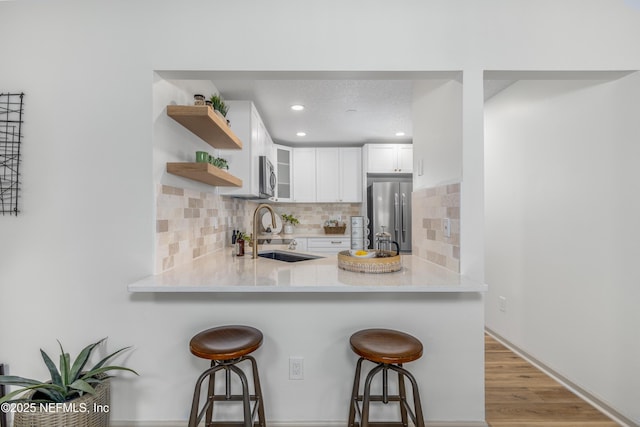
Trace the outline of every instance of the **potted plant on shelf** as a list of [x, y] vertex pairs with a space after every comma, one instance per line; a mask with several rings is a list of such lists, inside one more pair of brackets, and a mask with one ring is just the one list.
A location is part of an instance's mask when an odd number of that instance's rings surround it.
[[210, 97], [210, 101], [214, 110], [219, 116], [222, 119], [229, 125], [231, 124], [226, 118], [228, 111], [228, 107], [222, 98], [219, 94], [215, 94]]
[[42, 357], [51, 377], [48, 381], [40, 381], [12, 375], [0, 375], [0, 384], [23, 387], [0, 398], [0, 404], [8, 403], [14, 414], [14, 427], [67, 426], [109, 427], [110, 377], [107, 372], [115, 370], [123, 370], [139, 375], [133, 370], [122, 366], [106, 365], [113, 358], [130, 347], [125, 347], [110, 354], [91, 367], [86, 368], [92, 353], [107, 338], [103, 338], [83, 349], [73, 361], [60, 344], [59, 368], [57, 367], [45, 351], [40, 350]]
[[299, 220], [294, 216], [289, 214], [282, 214], [281, 216], [284, 222], [284, 233], [287, 234], [292, 234], [294, 229], [294, 226], [299, 224]]

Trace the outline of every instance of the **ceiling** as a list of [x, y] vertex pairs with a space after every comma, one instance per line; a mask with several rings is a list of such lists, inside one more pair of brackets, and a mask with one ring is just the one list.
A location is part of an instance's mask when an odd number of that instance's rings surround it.
[[[273, 140], [288, 145], [360, 145], [370, 142], [412, 142], [411, 106], [412, 102], [412, 80], [353, 80], [345, 79], [327, 80], [323, 79], [279, 80], [266, 80], [258, 79], [249, 81], [241, 80], [214, 80], [213, 82], [224, 99], [235, 100], [253, 100]], [[293, 111], [290, 107], [295, 104], [305, 105], [303, 111]], [[297, 132], [305, 132], [306, 136], [297, 136]], [[404, 136], [396, 136], [396, 132], [404, 132]]]
[[[210, 80], [225, 100], [253, 100], [274, 142], [291, 146], [358, 146], [368, 143], [412, 143], [412, 101], [414, 81], [428, 79], [460, 79], [460, 73], [456, 72], [300, 72], [200, 71], [159, 71], [164, 78], [186, 80]], [[304, 111], [293, 111], [290, 107], [295, 104], [305, 105]], [[297, 136], [297, 132], [305, 132], [306, 136]], [[405, 133], [399, 137], [398, 132]]]
[[[418, 72], [396, 71], [383, 72], [255, 71], [179, 71], [158, 71], [164, 78], [183, 80], [204, 80], [211, 81], [225, 100], [250, 100], [254, 102], [274, 142], [292, 146], [310, 145], [315, 146], [358, 146], [367, 143], [411, 143], [413, 135], [412, 110], [413, 83], [418, 80], [445, 79], [461, 81], [461, 73], [448, 71], [436, 72]], [[549, 72], [487, 71], [485, 75], [483, 99], [487, 100], [519, 80], [526, 79], [618, 78], [627, 72]], [[295, 104], [305, 105], [304, 111], [293, 111], [290, 107]], [[297, 136], [297, 132], [305, 132], [306, 136]], [[403, 136], [397, 136], [397, 132], [404, 132]]]

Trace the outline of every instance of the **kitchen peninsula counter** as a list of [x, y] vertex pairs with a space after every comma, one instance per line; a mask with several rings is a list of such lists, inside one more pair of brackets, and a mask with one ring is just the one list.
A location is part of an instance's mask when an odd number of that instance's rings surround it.
[[[413, 255], [402, 255], [402, 268], [399, 272], [377, 274], [357, 273], [339, 269], [337, 255], [291, 263], [265, 258], [252, 259], [250, 253], [242, 257], [232, 256], [230, 247], [160, 274], [146, 277], [129, 285], [130, 299], [143, 310], [165, 310], [167, 321], [155, 326], [162, 345], [175, 346], [177, 342], [185, 342], [192, 333], [217, 325], [244, 324], [256, 327], [265, 335], [264, 345], [256, 352], [265, 373], [265, 395], [275, 396], [267, 408], [275, 419], [310, 419], [314, 425], [330, 425], [348, 414], [348, 402], [357, 356], [349, 350], [349, 336], [358, 330], [377, 327], [399, 330], [417, 337], [425, 347], [425, 356], [411, 365], [411, 371], [419, 383], [427, 423], [435, 425], [457, 425], [456, 420], [476, 420], [463, 425], [487, 426], [481, 419], [484, 414], [484, 296], [487, 286]], [[305, 381], [289, 381], [287, 356], [304, 357]], [[302, 393], [306, 397], [300, 407], [278, 406], [277, 401], [290, 402]], [[192, 319], [187, 325], [173, 318], [187, 312]], [[266, 244], [262, 250], [283, 250], [287, 245]], [[190, 364], [188, 375], [194, 378], [201, 373]], [[381, 408], [396, 417], [394, 408]]]
[[242, 257], [232, 256], [230, 248], [195, 259], [192, 263], [179, 266], [169, 271], [144, 278], [128, 285], [129, 292], [183, 292], [187, 293], [200, 292], [256, 292], [269, 293], [278, 292], [293, 293], [316, 292], [387, 292], [442, 293], [483, 292], [487, 290], [487, 286], [413, 255], [402, 255], [402, 268], [399, 272], [376, 274], [351, 272], [339, 269], [337, 255], [326, 255], [322, 258], [291, 263], [264, 258], [252, 259], [250, 253]]

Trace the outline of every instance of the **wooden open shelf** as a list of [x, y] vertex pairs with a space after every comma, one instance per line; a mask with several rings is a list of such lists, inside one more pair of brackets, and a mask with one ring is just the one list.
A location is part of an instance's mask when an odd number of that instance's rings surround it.
[[192, 162], [190, 163], [167, 163], [167, 172], [176, 175], [215, 186], [242, 187], [242, 180], [230, 174], [224, 170], [218, 168], [208, 163], [200, 162], [202, 163]]
[[215, 114], [212, 108], [208, 106], [197, 106], [167, 105], [167, 115], [175, 120], [196, 135], [213, 147], [219, 149], [242, 149], [242, 143], [238, 137], [233, 133], [227, 123]]

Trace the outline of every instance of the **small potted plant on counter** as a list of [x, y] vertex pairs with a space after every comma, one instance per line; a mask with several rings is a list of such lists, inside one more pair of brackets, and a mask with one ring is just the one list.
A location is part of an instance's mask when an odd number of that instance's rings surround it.
[[112, 358], [129, 348], [125, 347], [110, 354], [88, 369], [87, 364], [95, 348], [107, 339], [105, 338], [84, 348], [73, 361], [60, 344], [59, 369], [54, 363], [47, 353], [40, 349], [42, 357], [51, 377], [49, 381], [40, 381], [17, 376], [0, 375], [0, 384], [23, 387], [0, 398], [0, 404], [9, 405], [14, 414], [14, 427], [65, 426], [109, 427], [110, 384], [108, 372], [114, 370], [124, 370], [139, 375], [131, 369], [107, 364]]
[[287, 234], [292, 234], [294, 230], [294, 226], [299, 224], [299, 220], [294, 216], [289, 214], [283, 214], [281, 215], [283, 222], [284, 220], [284, 233]]

